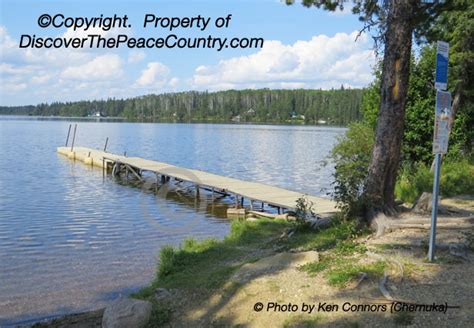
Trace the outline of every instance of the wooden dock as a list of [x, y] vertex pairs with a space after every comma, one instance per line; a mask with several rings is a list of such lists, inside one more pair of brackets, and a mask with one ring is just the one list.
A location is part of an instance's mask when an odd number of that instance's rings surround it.
[[[133, 176], [141, 181], [143, 172], [150, 172], [155, 174], [158, 183], [167, 183], [173, 178], [179, 181], [185, 181], [195, 185], [197, 194], [202, 189], [221, 194], [235, 196], [236, 206], [243, 206], [245, 198], [252, 209], [255, 203], [269, 205], [278, 209], [278, 212], [285, 210], [295, 210], [297, 200], [305, 194], [260, 183], [241, 180], [209, 173], [198, 170], [183, 168], [169, 164], [136, 157], [129, 157], [83, 147], [58, 147], [57, 152], [74, 160], [79, 160], [89, 165], [101, 167], [105, 173], [111, 171], [113, 175], [125, 174]], [[336, 212], [335, 203], [329, 199], [308, 195], [304, 195], [308, 202], [313, 204], [311, 209], [317, 214], [323, 216]]]

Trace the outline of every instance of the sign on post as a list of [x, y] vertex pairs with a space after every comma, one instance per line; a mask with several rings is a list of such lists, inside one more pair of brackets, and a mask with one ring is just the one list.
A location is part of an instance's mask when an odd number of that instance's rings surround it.
[[435, 122], [434, 127], [433, 150], [433, 154], [446, 154], [448, 147], [449, 133], [451, 118], [451, 95], [449, 92], [441, 91], [437, 90], [436, 99]]
[[448, 62], [449, 44], [439, 40], [437, 44], [436, 71], [435, 87], [437, 91], [436, 98], [435, 121], [433, 147], [433, 152], [435, 155], [435, 170], [432, 199], [432, 212], [430, 236], [428, 255], [429, 262], [434, 260], [438, 203], [439, 186], [441, 166], [441, 156], [447, 152], [448, 144], [449, 132], [451, 117], [451, 93], [440, 90], [447, 90], [448, 72]]
[[438, 41], [437, 44], [436, 67], [435, 89], [440, 90], [447, 90], [448, 74], [448, 63], [449, 43], [442, 41]]

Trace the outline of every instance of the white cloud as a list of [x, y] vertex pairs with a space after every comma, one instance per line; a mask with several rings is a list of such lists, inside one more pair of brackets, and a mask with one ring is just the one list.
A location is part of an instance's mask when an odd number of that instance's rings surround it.
[[355, 42], [358, 31], [349, 34], [339, 33], [331, 37], [323, 35], [315, 36], [309, 41], [298, 41], [291, 45], [286, 45], [278, 41], [266, 41], [264, 47], [255, 54], [222, 60], [217, 65], [197, 67], [191, 83], [194, 88], [216, 90], [231, 88], [267, 87], [290, 88], [294, 87], [319, 88], [339, 87], [343, 84], [358, 87], [365, 86], [372, 80], [371, 67], [375, 57], [367, 36], [363, 35]]
[[27, 88], [27, 84], [25, 83], [18, 83], [12, 82], [6, 81], [8, 82], [2, 83], [2, 87], [5, 91], [10, 92], [16, 92], [21, 91]]
[[180, 81], [178, 78], [174, 77], [169, 80], [168, 85], [173, 89], [175, 89]]
[[[133, 51], [123, 54], [112, 51], [106, 53], [102, 50], [80, 49], [18, 49], [18, 41], [10, 36], [6, 28], [0, 25], [0, 93], [1, 105], [32, 104], [43, 102], [62, 101], [71, 101], [93, 99], [102, 99], [110, 97], [130, 97], [142, 95], [151, 92], [159, 92], [175, 90], [180, 82], [177, 78], [173, 77], [169, 68], [162, 64], [157, 62], [150, 63], [139, 79], [140, 83], [135, 82], [134, 72], [129, 70], [125, 63], [142, 61], [145, 57], [145, 53], [140, 51]], [[58, 37], [80, 37], [84, 35], [84, 30], [74, 31], [69, 29], [61, 33]], [[87, 31], [102, 34], [106, 34], [99, 31]]]
[[128, 63], [136, 63], [142, 61], [146, 56], [144, 52], [143, 51], [133, 50], [129, 52], [128, 57]]
[[147, 68], [143, 70], [141, 76], [137, 79], [136, 84], [140, 86], [149, 86], [158, 84], [161, 85], [167, 81], [167, 77], [170, 71], [168, 67], [159, 62], [151, 62], [147, 64]]
[[42, 74], [44, 75], [40, 75], [34, 76], [32, 77], [31, 82], [35, 84], [41, 84], [46, 82], [50, 80], [52, 76], [48, 74]]
[[104, 55], [96, 56], [95, 58], [81, 65], [74, 66], [70, 66], [64, 69], [60, 75], [60, 77], [68, 79], [84, 80], [88, 81], [93, 80], [105, 80], [113, 78], [119, 78], [123, 73], [122, 66], [122, 60], [118, 55], [114, 54], [106, 54]]

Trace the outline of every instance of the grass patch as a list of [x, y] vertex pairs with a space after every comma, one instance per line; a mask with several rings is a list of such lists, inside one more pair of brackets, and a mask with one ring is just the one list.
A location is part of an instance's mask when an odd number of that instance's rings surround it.
[[306, 229], [302, 229], [286, 242], [285, 246], [289, 249], [297, 248], [303, 250], [312, 250], [323, 251], [334, 247], [341, 241], [347, 240], [356, 236], [360, 233], [356, 227], [356, 223], [352, 221], [348, 222], [343, 222], [336, 219], [333, 225], [325, 229], [323, 229], [315, 233], [315, 231], [308, 228]]
[[341, 242], [333, 249], [323, 254], [320, 254], [320, 262], [309, 263], [301, 268], [304, 271], [313, 276], [323, 272], [325, 277], [330, 285], [340, 287], [345, 287], [348, 282], [358, 277], [360, 272], [364, 272], [373, 277], [377, 277], [382, 276], [387, 264], [383, 261], [379, 261], [367, 264], [360, 264], [361, 254], [365, 253], [366, 250], [365, 245], [350, 244], [347, 242]]
[[347, 283], [353, 279], [357, 278], [360, 272], [365, 272], [371, 277], [377, 277], [382, 276], [386, 266], [386, 264], [384, 261], [378, 261], [373, 263], [367, 264], [356, 264], [350, 263], [344, 264], [340, 266], [336, 266], [332, 268], [327, 272], [326, 276], [330, 285], [340, 287], [345, 287]]
[[[460, 160], [443, 163], [440, 181], [440, 194], [447, 197], [461, 195], [474, 195], [474, 179], [471, 178], [474, 176], [474, 165], [467, 160]], [[430, 170], [430, 166], [420, 164], [415, 167], [404, 167], [401, 171], [398, 178], [395, 190], [396, 197], [405, 202], [414, 203], [423, 192], [432, 192], [433, 180], [433, 174]]]
[[[200, 241], [193, 239], [187, 239], [178, 249], [170, 246], [163, 247], [160, 253], [160, 261], [157, 278], [151, 287], [180, 288], [200, 288], [215, 289], [223, 286], [228, 279], [243, 263], [256, 262], [259, 258], [250, 254], [259, 249], [273, 247], [276, 241], [283, 231], [293, 227], [292, 222], [278, 221], [267, 219], [262, 219], [254, 222], [240, 221], [234, 221], [231, 226], [231, 230], [229, 234], [224, 240], [208, 239]], [[365, 252], [365, 245], [356, 245], [345, 241], [356, 233], [355, 224], [336, 221], [333, 226], [323, 230], [317, 231], [306, 229], [299, 231], [288, 240], [284, 242], [284, 248], [295, 248], [323, 250], [337, 246], [338, 252], [347, 254], [356, 252], [360, 253]], [[146, 296], [150, 292], [145, 288], [139, 296]]]
[[[157, 276], [151, 285], [131, 296], [152, 301], [154, 314], [150, 323], [158, 327], [170, 320], [172, 312], [160, 303], [153, 302], [155, 288], [213, 290], [220, 289], [220, 293], [233, 294], [241, 287], [235, 284], [229, 284], [229, 279], [236, 270], [245, 263], [254, 262], [260, 259], [258, 255], [260, 250], [267, 248], [273, 249], [276, 244], [281, 249], [291, 249], [298, 248], [304, 250], [308, 249], [325, 250], [338, 246], [338, 252], [346, 254], [362, 253], [366, 250], [362, 247], [345, 241], [356, 235], [355, 224], [336, 220], [332, 226], [318, 231], [307, 229], [297, 229], [296, 233], [289, 239], [283, 241], [279, 238], [283, 232], [295, 228], [295, 223], [277, 220], [261, 219], [257, 221], [232, 221], [230, 233], [224, 240], [208, 239], [204, 240], [188, 239], [184, 241], [180, 247], [162, 247], [160, 254], [160, 262], [157, 268]], [[280, 289], [277, 284], [269, 284], [269, 288], [275, 291]], [[314, 271], [321, 270], [308, 267], [308, 271]]]
[[320, 272], [324, 271], [329, 268], [329, 264], [330, 265], [328, 261], [320, 261], [318, 262], [310, 263], [303, 266], [302, 267], [301, 269], [306, 272], [313, 276], [314, 275]]
[[339, 255], [345, 255], [345, 256], [357, 254], [364, 254], [367, 250], [367, 248], [365, 244], [359, 244], [355, 243], [352, 241], [342, 241], [337, 244], [334, 250], [335, 253]]
[[[240, 265], [258, 260], [255, 256], [246, 258], [246, 255], [260, 248], [271, 247], [270, 241], [278, 237], [284, 229], [291, 225], [286, 222], [276, 222], [266, 219], [253, 222], [239, 221], [233, 222], [228, 236], [223, 240], [208, 239], [200, 241], [191, 238], [184, 241], [182, 247], [176, 248], [168, 246], [161, 249], [160, 256], [160, 263], [158, 267], [158, 276], [152, 287], [179, 288], [201, 288], [214, 289], [222, 286]], [[244, 259], [241, 263], [232, 263], [237, 259]]]

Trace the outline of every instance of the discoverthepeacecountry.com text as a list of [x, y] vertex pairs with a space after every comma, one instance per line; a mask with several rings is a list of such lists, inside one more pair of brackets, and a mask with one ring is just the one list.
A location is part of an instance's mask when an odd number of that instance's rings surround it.
[[[232, 14], [215, 18], [199, 15], [191, 17], [162, 17], [155, 14], [144, 14], [142, 28], [156, 30], [157, 36], [144, 37], [134, 36], [127, 32], [133, 27], [127, 15], [104, 16], [103, 14], [93, 17], [73, 17], [58, 13], [53, 14], [43, 14], [39, 16], [37, 22], [38, 26], [45, 29], [50, 28], [66, 28], [83, 32], [80, 36], [60, 36], [54, 37], [31, 34], [22, 34], [20, 39], [19, 48], [88, 48], [107, 49], [124, 47], [142, 49], [159, 49], [164, 48], [175, 49], [212, 49], [219, 51], [228, 48], [262, 48], [265, 40], [260, 37], [225, 37], [215, 36], [206, 32], [213, 28], [220, 29], [229, 29], [232, 19]], [[186, 36], [186, 32], [192, 30], [196, 31], [201, 36]], [[120, 33], [112, 35], [106, 33], [116, 28]]]

